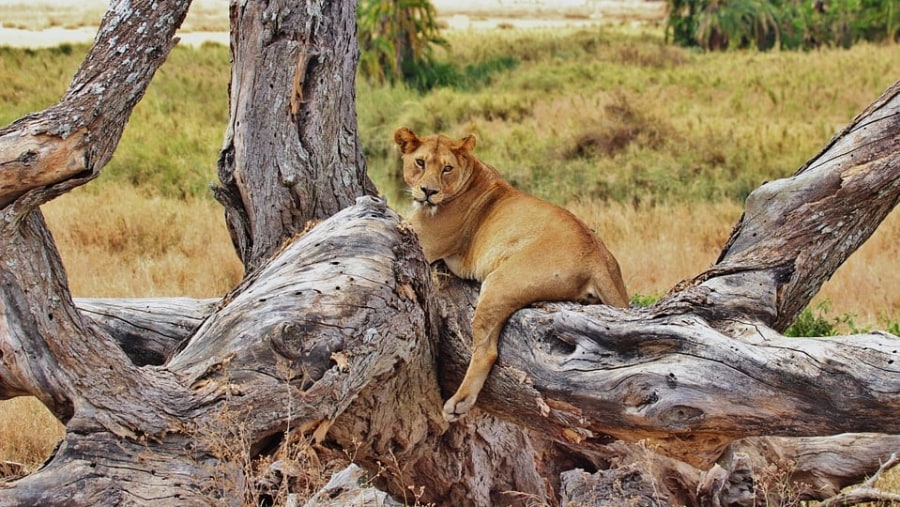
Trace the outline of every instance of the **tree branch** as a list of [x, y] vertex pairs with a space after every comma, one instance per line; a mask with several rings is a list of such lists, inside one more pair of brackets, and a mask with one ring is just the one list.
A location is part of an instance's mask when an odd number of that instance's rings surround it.
[[[699, 318], [662, 305], [643, 310], [624, 311], [602, 306], [582, 307], [571, 304], [549, 304], [518, 312], [509, 320], [501, 339], [499, 359], [479, 399], [484, 409], [527, 425], [558, 440], [587, 449], [609, 443], [612, 437], [633, 441], [648, 439], [662, 440], [664, 452], [704, 469], [712, 465], [731, 440], [754, 435], [814, 436], [843, 432], [900, 432], [895, 415], [900, 406], [900, 338], [880, 332], [854, 336], [807, 339], [784, 338], [763, 326], [747, 327], [734, 337], [723, 334]], [[454, 279], [445, 284], [442, 366], [445, 391], [460, 380], [468, 360], [473, 290]]]
[[41, 112], [27, 116], [0, 130], [0, 209], [33, 190], [37, 193], [22, 202], [23, 209], [13, 213], [19, 216], [36, 206], [96, 177], [111, 157], [134, 107], [139, 102], [156, 71], [177, 41], [173, 36], [186, 15], [191, 0], [113, 0], [102, 22], [93, 46], [60, 102]]
[[829, 142], [824, 149], [791, 177], [764, 184], [748, 196], [744, 213], [723, 250], [716, 265], [696, 277], [689, 285], [701, 284], [719, 295], [715, 300], [718, 304], [703, 311], [716, 320], [739, 317], [746, 320], [762, 322], [777, 330], [785, 329], [844, 261], [869, 237], [900, 200], [900, 82], [897, 82]]

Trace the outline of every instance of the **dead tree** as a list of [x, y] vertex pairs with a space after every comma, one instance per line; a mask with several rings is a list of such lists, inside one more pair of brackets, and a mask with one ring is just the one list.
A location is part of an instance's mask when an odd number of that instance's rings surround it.
[[[49, 461], [36, 473], [0, 486], [0, 505], [182, 505], [242, 502], [226, 488], [248, 490], [254, 478], [247, 469], [223, 458], [210, 434], [241, 442], [250, 457], [265, 456], [296, 440], [309, 439], [321, 449], [353, 449], [355, 462], [379, 474], [380, 485], [399, 499], [408, 498], [414, 485], [421, 501], [458, 505], [582, 502], [618, 495], [659, 504], [748, 505], [765, 493], [759, 480], [764, 462], [791, 462], [789, 477], [805, 498], [823, 498], [877, 470], [899, 446], [900, 338], [879, 332], [825, 339], [787, 339], [779, 335], [843, 261], [866, 239], [900, 199], [900, 82], [891, 87], [793, 176], [755, 190], [718, 263], [647, 309], [548, 304], [518, 312], [503, 331], [499, 358], [475, 411], [451, 426], [441, 419], [441, 398], [454, 390], [468, 361], [469, 327], [478, 287], [431, 270], [404, 222], [372, 193], [359, 148], [353, 111], [355, 2], [232, 2], [231, 115], [219, 164], [219, 197], [238, 253], [248, 269], [245, 279], [220, 301], [181, 299], [72, 301], [57, 251], [38, 206], [96, 177], [114, 151], [128, 116], [170, 50], [188, 0], [112, 2], [90, 53], [59, 104], [0, 129], [0, 398], [35, 395], [66, 425], [66, 436]], [[313, 220], [323, 220], [306, 234], [299, 233]]]

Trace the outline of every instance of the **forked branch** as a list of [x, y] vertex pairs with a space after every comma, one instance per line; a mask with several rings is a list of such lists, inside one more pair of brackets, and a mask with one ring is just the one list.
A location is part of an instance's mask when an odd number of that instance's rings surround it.
[[845, 507], [868, 502], [885, 502], [900, 503], [900, 494], [896, 493], [891, 493], [878, 489], [875, 485], [885, 471], [890, 469], [900, 463], [900, 459], [895, 452], [878, 469], [872, 476], [859, 485], [826, 500], [819, 504], [820, 507]]
[[[143, 96], [153, 76], [177, 41], [174, 37], [188, 10], [191, 0], [117, 0], [112, 2], [100, 26], [95, 42], [60, 102], [41, 112], [28, 115], [0, 130], [0, 209], [32, 191], [31, 197], [19, 203], [26, 211], [96, 177], [112, 156], [133, 109]], [[24, 212], [20, 210], [14, 213], [21, 216]]]

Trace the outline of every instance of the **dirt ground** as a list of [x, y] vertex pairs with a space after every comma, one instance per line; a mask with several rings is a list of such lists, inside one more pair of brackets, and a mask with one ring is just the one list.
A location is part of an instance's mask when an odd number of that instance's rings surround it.
[[[451, 30], [582, 26], [611, 23], [652, 21], [663, 19], [666, 2], [641, 0], [432, 0], [442, 25]], [[0, 0], [0, 46], [21, 47], [52, 47], [64, 43], [90, 43], [109, 4], [108, 0]], [[192, 45], [210, 41], [228, 44], [228, 0], [194, 0], [180, 34], [182, 43]]]

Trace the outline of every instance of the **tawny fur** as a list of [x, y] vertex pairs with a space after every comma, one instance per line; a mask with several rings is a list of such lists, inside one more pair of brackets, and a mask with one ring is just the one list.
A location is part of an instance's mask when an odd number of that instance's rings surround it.
[[496, 359], [499, 334], [509, 317], [517, 310], [539, 301], [573, 301], [626, 307], [628, 299], [617, 261], [591, 230], [568, 211], [517, 190], [503, 180], [497, 170], [473, 156], [476, 140], [473, 134], [457, 141], [441, 135], [420, 137], [405, 127], [395, 131], [394, 139], [402, 154], [404, 179], [416, 204], [409, 218], [429, 262], [443, 259], [450, 271], [461, 278], [478, 280], [482, 283], [473, 321], [473, 354], [465, 376], [457, 391], [444, 405], [444, 417], [451, 421], [458, 419], [473, 406]]

